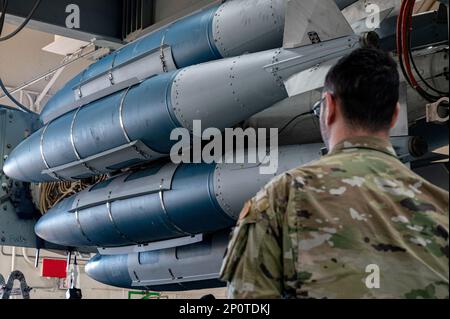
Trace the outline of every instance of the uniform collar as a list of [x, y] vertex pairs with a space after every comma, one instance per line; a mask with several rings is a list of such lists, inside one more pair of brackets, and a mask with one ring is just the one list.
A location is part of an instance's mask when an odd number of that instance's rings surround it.
[[352, 138], [349, 138], [342, 141], [336, 145], [330, 155], [333, 155], [344, 152], [345, 150], [354, 149], [368, 149], [378, 151], [397, 158], [397, 155], [391, 143], [383, 139], [376, 137], [356, 137]]

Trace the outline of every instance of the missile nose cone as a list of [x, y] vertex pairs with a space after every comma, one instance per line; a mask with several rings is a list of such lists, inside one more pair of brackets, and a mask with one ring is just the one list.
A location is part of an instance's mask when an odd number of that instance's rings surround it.
[[38, 131], [19, 144], [8, 156], [4, 164], [3, 170], [8, 177], [15, 180], [26, 182], [44, 182], [55, 181], [51, 176], [41, 174], [46, 168], [40, 155], [40, 133]]
[[4, 163], [3, 167], [2, 169], [5, 174], [10, 178], [14, 178], [13, 176], [17, 175], [14, 169], [14, 165], [11, 162], [10, 158], [8, 157]]
[[19, 181], [26, 182], [26, 177], [23, 173], [17, 160], [18, 158], [16, 150], [13, 150], [11, 154], [9, 155], [4, 163], [3, 168], [3, 172], [10, 178]]
[[49, 242], [50, 242], [54, 243], [54, 239], [50, 234], [51, 226], [51, 218], [49, 218], [49, 214], [45, 215], [39, 219], [35, 226], [34, 230], [36, 235], [41, 238]]
[[132, 288], [132, 281], [128, 271], [128, 255], [116, 255], [112, 256], [100, 255], [96, 255], [89, 261], [85, 267], [85, 271], [88, 275], [88, 276], [97, 281], [107, 285], [120, 287], [125, 288]]
[[80, 245], [78, 246], [87, 245], [93, 245], [85, 238], [84, 238], [78, 226], [76, 217], [74, 213], [69, 212], [76, 197], [72, 197], [63, 201], [55, 206], [47, 213], [39, 219], [35, 226], [35, 232], [37, 236], [49, 242], [60, 245], [72, 247], [74, 242]]
[[35, 226], [34, 230], [36, 235], [41, 238], [51, 243], [60, 245], [64, 245], [64, 236], [60, 237], [59, 228], [64, 227], [61, 223], [61, 219], [58, 215], [53, 212], [49, 212], [39, 219]]

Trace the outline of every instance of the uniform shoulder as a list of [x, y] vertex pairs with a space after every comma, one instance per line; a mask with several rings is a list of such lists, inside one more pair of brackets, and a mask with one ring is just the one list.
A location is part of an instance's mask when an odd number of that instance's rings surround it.
[[302, 189], [302, 184], [306, 184], [313, 185], [320, 182], [330, 169], [319, 161], [311, 163], [307, 166], [294, 168], [281, 174], [274, 178], [254, 197], [253, 202], [256, 204], [262, 203], [267, 205], [256, 205], [266, 207], [265, 206], [275, 203], [287, 203], [291, 194], [292, 189]]
[[304, 166], [300, 166], [285, 172], [279, 175], [266, 185], [266, 189], [277, 189], [281, 187], [291, 186], [294, 185], [297, 179], [305, 178], [309, 179], [316, 178], [322, 178], [324, 171], [328, 167], [332, 166], [336, 166], [336, 163], [331, 164], [327, 162], [327, 161], [324, 157], [323, 159], [312, 162]]
[[265, 185], [264, 190], [267, 191], [274, 191], [278, 190], [283, 189], [291, 184], [293, 179], [291, 173], [290, 175], [290, 171], [287, 171], [273, 178], [269, 183]]
[[244, 209], [241, 213], [240, 220], [244, 219], [247, 221], [255, 221], [266, 218], [269, 220], [280, 217], [285, 209], [289, 199], [289, 195], [292, 183], [293, 183], [293, 177], [289, 171], [275, 177], [269, 182], [245, 205]]
[[298, 167], [286, 172], [290, 179], [290, 184], [298, 189], [299, 184], [314, 184], [314, 183], [322, 180], [326, 176], [331, 177], [330, 174], [336, 172], [344, 172], [341, 167], [340, 163], [335, 160], [331, 161], [327, 158], [323, 158], [323, 159], [312, 162], [304, 166]]
[[266, 196], [270, 198], [279, 198], [284, 197], [288, 199], [291, 188], [295, 186], [298, 180], [309, 179], [314, 178], [315, 172], [316, 167], [312, 166], [313, 167], [299, 167], [285, 172], [279, 175], [274, 178], [267, 184], [264, 187], [258, 194], [255, 198], [256, 200]]

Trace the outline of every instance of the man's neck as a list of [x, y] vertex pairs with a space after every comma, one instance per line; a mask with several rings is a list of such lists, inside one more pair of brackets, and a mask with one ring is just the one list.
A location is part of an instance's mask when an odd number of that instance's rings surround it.
[[348, 130], [343, 129], [345, 130], [340, 130], [333, 134], [332, 135], [330, 139], [330, 151], [332, 151], [337, 144], [341, 143], [341, 142], [352, 138], [361, 137], [376, 137], [384, 140], [389, 141], [390, 136], [389, 135], [389, 131], [387, 132], [383, 131], [377, 132], [372, 132], [364, 130]]

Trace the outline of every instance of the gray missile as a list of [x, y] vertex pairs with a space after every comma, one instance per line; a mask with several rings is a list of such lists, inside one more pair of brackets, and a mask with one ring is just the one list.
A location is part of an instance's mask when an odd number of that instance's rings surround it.
[[[310, 68], [317, 64], [346, 54], [359, 46], [359, 36], [349, 36], [290, 50], [280, 49], [265, 51], [196, 65], [149, 79], [139, 84], [81, 107], [49, 123], [18, 146], [11, 154], [5, 164], [4, 171], [10, 178], [30, 182], [42, 182], [58, 180], [72, 180], [111, 172], [137, 164], [154, 160], [169, 155], [172, 147], [176, 142], [169, 139], [172, 130], [180, 127], [192, 130], [193, 120], [201, 120], [204, 128], [214, 127], [222, 130], [228, 127], [232, 127], [288, 96], [283, 84], [283, 78]], [[277, 61], [289, 61], [281, 66], [277, 65]]]
[[85, 268], [86, 273], [93, 279], [102, 283], [113, 286], [130, 289], [137, 289], [157, 291], [176, 291], [220, 287], [226, 285], [218, 280], [221, 265], [227, 247], [230, 230], [225, 230], [218, 233], [198, 236], [193, 240], [188, 238], [178, 241], [177, 246], [161, 249], [151, 245], [147, 246], [145, 251], [115, 255], [97, 255], [90, 260]]
[[[230, 0], [218, 5], [214, 5], [177, 20], [154, 31], [121, 48], [115, 52], [95, 63], [71, 80], [48, 101], [40, 115], [41, 122], [46, 124], [72, 110], [96, 100], [114, 93], [153, 76], [189, 66], [214, 60], [277, 48], [282, 46], [284, 29], [287, 0]], [[337, 6], [342, 10], [356, 0], [347, 1], [336, 0]]]
[[[305, 144], [301, 145], [280, 147], [279, 152], [272, 152], [266, 159], [274, 161], [277, 155], [277, 173], [270, 175], [261, 174], [261, 162], [253, 164], [176, 164], [164, 162], [156, 163], [149, 168], [121, 175], [93, 186], [59, 203], [40, 219], [35, 226], [35, 232], [41, 238], [49, 242], [64, 246], [73, 247], [93, 246], [102, 248], [143, 245], [147, 243], [220, 230], [234, 225], [244, 203], [254, 195], [275, 176], [282, 173], [320, 158], [323, 144]], [[400, 158], [405, 161], [425, 155], [428, 149], [426, 142], [421, 139], [406, 136], [392, 138], [392, 142]]]
[[153, 76], [189, 66], [218, 59], [240, 55], [244, 53], [260, 51], [277, 48], [282, 45], [286, 4], [287, 0], [231, 0], [194, 13], [178, 20], [138, 39], [95, 63], [71, 80], [48, 101], [40, 115], [41, 121], [45, 124], [83, 105], [114, 93]]
[[[182, 164], [162, 163], [143, 170], [122, 175], [98, 184], [63, 201], [54, 207], [37, 222], [35, 229], [36, 234], [46, 241], [70, 247], [92, 246], [101, 247], [112, 247], [132, 245], [141, 245], [151, 242], [215, 231], [233, 226], [245, 202], [256, 194], [274, 175], [260, 175], [261, 163], [249, 164]], [[274, 156], [278, 156], [278, 170], [276, 175], [319, 158], [322, 144], [290, 146], [281, 148], [278, 155], [275, 151], [268, 157], [272, 160]]]

